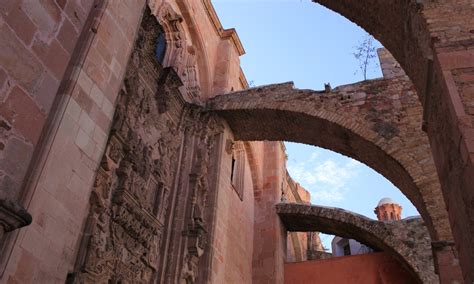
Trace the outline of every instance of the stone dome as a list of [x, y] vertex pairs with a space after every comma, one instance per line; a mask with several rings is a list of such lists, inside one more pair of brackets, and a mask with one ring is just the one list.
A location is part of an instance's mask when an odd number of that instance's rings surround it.
[[397, 205], [399, 204], [392, 199], [387, 197], [383, 198], [379, 201], [379, 202], [377, 206], [380, 206], [386, 204], [397, 204]]

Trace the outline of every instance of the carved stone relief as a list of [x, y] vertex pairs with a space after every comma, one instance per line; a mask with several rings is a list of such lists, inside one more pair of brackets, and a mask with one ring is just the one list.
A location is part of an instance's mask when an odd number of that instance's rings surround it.
[[[112, 129], [90, 199], [90, 210], [84, 237], [78, 257], [74, 277], [68, 277], [76, 283], [195, 283], [199, 274], [200, 259], [207, 247], [209, 226], [212, 226], [212, 218], [206, 218], [208, 209], [209, 179], [216, 175], [208, 173], [210, 157], [215, 154], [214, 147], [215, 141], [223, 129], [217, 118], [210, 114], [204, 113], [196, 107], [187, 104], [180, 91], [181, 81], [178, 75], [169, 68], [163, 69], [154, 56], [154, 44], [158, 35], [162, 31], [155, 18], [146, 10], [119, 97]], [[168, 18], [176, 15], [168, 14]]]
[[167, 45], [167, 51], [163, 63], [163, 67], [172, 67], [176, 72], [184, 84], [183, 90], [185, 100], [189, 102], [198, 102], [201, 94], [201, 89], [199, 85], [199, 71], [197, 65], [197, 59], [196, 50], [190, 38], [186, 36], [186, 33], [182, 25], [183, 18], [180, 14], [176, 12], [170, 4], [165, 2], [157, 10], [157, 19], [162, 26], [165, 32]]

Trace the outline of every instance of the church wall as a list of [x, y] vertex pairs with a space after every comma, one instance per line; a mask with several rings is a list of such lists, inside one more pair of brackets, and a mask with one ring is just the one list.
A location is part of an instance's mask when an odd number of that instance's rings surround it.
[[9, 235], [16, 240], [14, 248], [9, 258], [6, 270], [2, 277], [2, 281], [28, 283], [35, 282], [64, 283], [67, 274], [73, 267], [83, 225], [86, 217], [90, 190], [105, 144], [109, 127], [113, 116], [115, 100], [135, 36], [135, 30], [139, 22], [144, 1], [109, 1], [96, 27], [97, 33], [92, 33], [90, 49], [82, 50], [85, 64], [76, 68], [70, 80], [73, 80], [51, 115], [50, 130], [47, 135], [43, 151], [38, 153], [38, 161], [32, 174], [32, 182], [25, 192], [24, 205], [33, 217], [33, 223], [21, 231], [17, 236], [15, 231]]
[[[254, 225], [254, 207], [253, 184], [249, 164], [245, 153], [239, 157], [245, 159], [242, 161], [237, 161], [237, 167], [240, 162], [244, 163], [243, 169], [239, 172], [233, 172], [243, 178], [243, 193], [241, 198], [237, 192], [238, 189], [231, 182], [231, 178], [232, 156], [224, 150], [221, 154], [222, 158], [219, 177], [219, 184], [215, 228], [215, 232], [212, 249], [213, 253], [212, 274], [211, 283], [252, 283], [252, 262]], [[232, 137], [230, 132], [227, 129], [224, 134], [230, 143]]]
[[[33, 180], [25, 192], [24, 204], [29, 213], [33, 216], [33, 223], [24, 229], [8, 234], [15, 241], [13, 249], [5, 261], [7, 268], [0, 281], [8, 281], [26, 283], [46, 281], [50, 283], [64, 283], [67, 275], [74, 270], [88, 213], [90, 196], [92, 185], [97, 183], [96, 174], [104, 152], [115, 109], [117, 98], [143, 10], [144, 1], [108, 1], [104, 9], [95, 23], [96, 28], [86, 36], [90, 47], [80, 51], [85, 65], [76, 67], [70, 76], [65, 93], [52, 112], [44, 144], [38, 152], [38, 158], [33, 167]], [[247, 282], [251, 274], [253, 226], [253, 186], [251, 180], [249, 166], [245, 168], [244, 202], [240, 200], [228, 185], [219, 185], [219, 204], [228, 204], [228, 209], [221, 205], [216, 212], [217, 219], [222, 218], [223, 227], [222, 234], [234, 245], [225, 247], [222, 253], [228, 260], [225, 269], [236, 273], [226, 275], [227, 279], [237, 279]], [[211, 54], [217, 54], [217, 47], [232, 49], [224, 61], [228, 68], [220, 73], [224, 80], [223, 89], [244, 87], [238, 65], [238, 54], [230, 39], [222, 39], [215, 33], [205, 33], [211, 26], [207, 17], [197, 17], [198, 21], [192, 24], [188, 20], [184, 11], [184, 24], [188, 32], [203, 35], [211, 44], [206, 45], [204, 60], [210, 71], [208, 77], [218, 66]], [[246, 212], [238, 223], [228, 221], [242, 212]], [[192, 10], [203, 14], [206, 7], [198, 5]], [[242, 261], [232, 257], [236, 254], [243, 255]], [[216, 271], [216, 277], [222, 277], [224, 271]], [[192, 31], [187, 25], [197, 27], [200, 31]], [[183, 9], [183, 1], [173, 6]], [[244, 238], [240, 237], [234, 232], [240, 232]], [[67, 43], [75, 47], [74, 41]], [[74, 13], [71, 9], [66, 13]], [[197, 1], [191, 1], [193, 6]]]
[[1, 193], [3, 198], [8, 198], [18, 202], [26, 173], [34, 154], [35, 147], [41, 143], [40, 138], [43, 127], [47, 124], [48, 115], [55, 110], [54, 101], [74, 49], [85, 24], [93, 1], [77, 1], [67, 0], [57, 4], [53, 1], [3, 1], [0, 10], [0, 47], [2, 51], [0, 55], [0, 114], [2, 134], [1, 142], [0, 179], [0, 187], [4, 189]]
[[282, 201], [283, 184], [286, 174], [285, 166], [286, 158], [282, 142], [276, 142], [266, 141], [262, 143], [263, 148], [261, 161], [262, 169], [262, 183], [255, 188], [255, 214], [253, 268], [253, 283], [283, 283], [283, 266], [286, 253], [286, 233], [279, 218], [276, 213], [275, 205]]

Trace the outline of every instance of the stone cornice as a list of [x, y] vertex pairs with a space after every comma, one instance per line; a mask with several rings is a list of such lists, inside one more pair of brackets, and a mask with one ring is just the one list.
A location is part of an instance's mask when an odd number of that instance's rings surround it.
[[214, 8], [210, 0], [202, 0], [202, 4], [203, 3], [208, 15], [210, 20], [219, 36], [223, 39], [230, 39], [233, 43], [239, 55], [240, 56], [246, 54], [243, 46], [235, 29], [233, 28], [228, 29], [224, 29]]
[[245, 89], [249, 88], [249, 84], [245, 75], [242, 69], [243, 68], [240, 68], [240, 72], [239, 79], [243, 89]]

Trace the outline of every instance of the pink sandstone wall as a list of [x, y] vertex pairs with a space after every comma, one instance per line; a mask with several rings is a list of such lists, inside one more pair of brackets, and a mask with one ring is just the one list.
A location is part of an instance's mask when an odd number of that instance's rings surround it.
[[0, 6], [0, 118], [2, 133], [0, 144], [0, 186], [2, 193], [13, 199], [18, 199], [21, 195], [21, 188], [24, 182], [26, 172], [34, 154], [34, 150], [40, 141], [41, 134], [51, 110], [55, 111], [53, 103], [71, 57], [92, 5], [92, 0], [77, 1], [73, 0], [55, 1], [20, 1], [4, 0]]
[[409, 273], [394, 259], [385, 253], [376, 253], [361, 255], [332, 258], [323, 260], [309, 261], [285, 264], [285, 283], [290, 284], [298, 283], [299, 284], [327, 283], [348, 284], [377, 284], [416, 283]]
[[[252, 283], [252, 262], [254, 225], [254, 205], [253, 186], [249, 164], [245, 155], [243, 200], [241, 200], [231, 183], [231, 155], [223, 151], [222, 156], [221, 173], [219, 179], [219, 190], [218, 194], [215, 231], [213, 247], [212, 283]], [[231, 138], [231, 133], [225, 131], [226, 139]]]
[[[7, 266], [1, 280], [11, 283], [64, 283], [68, 272], [72, 271], [88, 208], [88, 199], [100, 158], [103, 153], [108, 133], [112, 120], [117, 96], [145, 4], [144, 0], [128, 1], [102, 1], [103, 11], [98, 12], [92, 29], [85, 31], [88, 45], [80, 51], [77, 57], [82, 59], [67, 77], [67, 87], [51, 112], [48, 131], [44, 133], [44, 143], [37, 153], [38, 158], [34, 165], [30, 182], [24, 192], [23, 204], [33, 217], [33, 224], [12, 234], [14, 247], [6, 260]], [[11, 196], [18, 196], [20, 186], [61, 81], [73, 49], [77, 46], [77, 40], [89, 12], [92, 1], [71, 0], [54, 2], [30, 1], [20, 8], [17, 0], [1, 4], [0, 37], [1, 52], [0, 59], [0, 114], [10, 132], [7, 141], [0, 141], [3, 160], [1, 164], [17, 170], [10, 177], [2, 171], [1, 182], [15, 183]], [[195, 46], [202, 48], [200, 67], [204, 78], [202, 87], [204, 91], [213, 92], [212, 86], [221, 91], [245, 87], [242, 81], [238, 57], [239, 53], [230, 37], [223, 39], [211, 22], [211, 18], [200, 1], [178, 1], [173, 4], [184, 17], [184, 24]], [[229, 280], [247, 281], [251, 274], [253, 225], [253, 199], [251, 179], [246, 178], [244, 202], [240, 200], [228, 185], [223, 183], [219, 197], [217, 241], [229, 242], [233, 245], [223, 245], [220, 254], [221, 260], [226, 260], [225, 277]], [[224, 275], [224, 270], [215, 270], [218, 284]], [[239, 223], [228, 222], [243, 212]], [[217, 59], [217, 53], [227, 54], [225, 58]], [[162, 1], [151, 1], [150, 5], [158, 6]], [[240, 261], [232, 255], [246, 256]], [[4, 161], [13, 161], [18, 164], [10, 165]], [[242, 238], [235, 232], [242, 232]], [[251, 176], [247, 169], [246, 176]]]
[[[33, 223], [19, 232], [2, 280], [11, 283], [64, 283], [68, 272], [72, 270], [87, 210], [90, 191], [97, 167], [105, 145], [108, 130], [113, 117], [115, 101], [129, 56], [144, 5], [144, 0], [124, 1], [108, 1], [97, 28], [97, 33], [92, 36], [90, 49], [82, 51], [85, 59], [82, 66], [77, 66], [71, 80], [76, 80], [62, 97], [52, 118], [51, 131], [48, 135], [44, 151], [39, 159], [33, 182], [25, 198], [25, 207], [33, 217]], [[50, 52], [48, 63], [53, 63], [60, 54], [52, 49], [45, 49]], [[42, 28], [49, 27], [48, 20], [42, 19], [41, 24]], [[44, 11], [36, 10], [43, 18], [49, 15]], [[83, 20], [86, 16], [85, 12], [79, 14]], [[72, 10], [70, 15], [73, 20], [76, 16]], [[69, 1], [78, 5], [79, 1]], [[74, 46], [74, 42], [65, 41]]]
[[275, 205], [281, 201], [283, 181], [286, 175], [286, 171], [285, 167], [286, 157], [282, 143], [265, 141], [258, 145], [264, 151], [258, 152], [262, 156], [252, 161], [261, 168], [261, 184], [257, 184], [255, 188], [255, 214], [254, 237], [253, 270], [253, 283], [283, 283], [283, 263], [286, 253], [286, 233], [276, 212]]
[[[285, 262], [295, 262], [304, 261], [308, 259], [308, 232], [287, 232], [287, 236], [286, 245], [287, 246]], [[291, 203], [310, 203], [310, 193], [306, 190], [298, 183], [294, 181], [288, 174], [285, 179], [285, 186], [284, 186], [286, 202]]]

